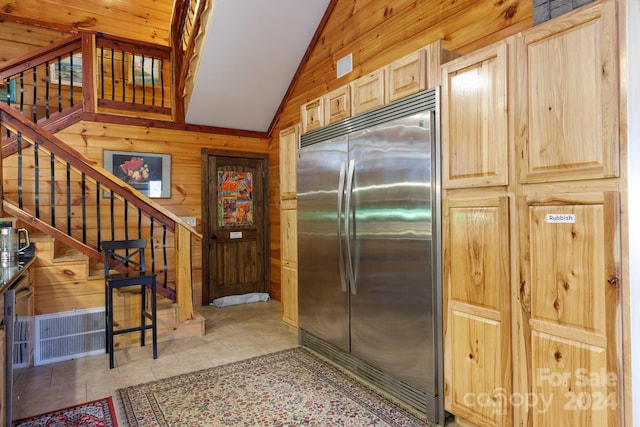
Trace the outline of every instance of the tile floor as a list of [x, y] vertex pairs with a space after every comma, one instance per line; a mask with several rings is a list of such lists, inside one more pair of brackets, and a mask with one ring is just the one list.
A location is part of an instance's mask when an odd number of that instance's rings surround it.
[[[108, 367], [108, 354], [103, 354], [35, 367], [16, 369], [14, 375], [13, 419], [19, 419], [113, 395], [119, 425], [125, 427], [125, 418], [117, 404], [116, 390], [125, 387], [228, 363], [297, 346], [298, 342], [298, 333], [281, 321], [281, 305], [277, 300], [219, 308], [213, 307], [202, 307], [197, 310], [206, 318], [205, 336], [158, 343], [158, 359], [152, 360], [152, 345], [119, 350], [115, 354], [116, 367], [110, 371]], [[458, 426], [453, 421], [448, 427]]]
[[[16, 369], [14, 375], [13, 419], [19, 419], [112, 395], [117, 410], [115, 391], [121, 388], [227, 363], [296, 346], [298, 341], [297, 333], [280, 321], [281, 307], [279, 301], [272, 301], [239, 305], [222, 308], [206, 307], [197, 309], [206, 319], [205, 336], [158, 343], [158, 359], [152, 360], [152, 345], [115, 351], [116, 367], [110, 371], [108, 367], [108, 355], [104, 354], [35, 367]], [[117, 417], [120, 425], [124, 426], [125, 417], [118, 412]]]

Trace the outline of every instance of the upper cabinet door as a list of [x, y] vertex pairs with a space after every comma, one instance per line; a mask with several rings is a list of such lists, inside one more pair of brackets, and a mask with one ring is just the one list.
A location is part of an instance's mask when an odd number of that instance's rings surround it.
[[297, 190], [297, 152], [299, 141], [299, 125], [294, 125], [281, 131], [279, 137], [280, 194], [280, 200], [295, 199]]
[[443, 184], [445, 188], [496, 186], [508, 184], [508, 135], [507, 102], [507, 43], [503, 42], [451, 61], [442, 67], [442, 126]]
[[516, 141], [522, 163], [520, 178], [522, 182], [540, 182], [612, 177], [618, 176], [619, 159], [618, 142], [618, 75], [615, 1], [609, 1], [579, 10], [558, 20], [549, 21], [517, 37], [518, 57], [516, 119]]
[[418, 92], [426, 88], [426, 51], [422, 49], [393, 62], [387, 66], [387, 81], [386, 102], [388, 103], [402, 98]]

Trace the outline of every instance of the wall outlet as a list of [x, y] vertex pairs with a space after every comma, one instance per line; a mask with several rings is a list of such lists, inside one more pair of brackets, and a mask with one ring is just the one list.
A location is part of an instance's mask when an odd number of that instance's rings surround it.
[[187, 224], [194, 227], [196, 226], [196, 217], [181, 217], [181, 220], [185, 222]]

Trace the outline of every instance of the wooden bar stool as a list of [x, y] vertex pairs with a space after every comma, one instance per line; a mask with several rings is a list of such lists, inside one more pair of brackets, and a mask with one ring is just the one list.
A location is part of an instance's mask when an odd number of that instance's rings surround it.
[[[114, 335], [141, 331], [141, 345], [145, 347], [145, 333], [147, 329], [152, 329], [153, 353], [153, 358], [157, 359], [156, 295], [156, 274], [146, 272], [144, 250], [146, 246], [146, 239], [137, 239], [135, 240], [102, 241], [101, 245], [104, 256], [105, 282], [105, 311], [106, 333], [106, 350], [109, 354], [110, 369], [114, 368]], [[141, 325], [123, 329], [114, 330], [113, 311], [113, 290], [133, 286], [140, 286], [141, 292]], [[146, 310], [146, 288], [150, 288], [151, 310]], [[129, 272], [112, 272], [121, 266], [131, 268]], [[147, 318], [151, 320], [151, 324], [146, 323]]]

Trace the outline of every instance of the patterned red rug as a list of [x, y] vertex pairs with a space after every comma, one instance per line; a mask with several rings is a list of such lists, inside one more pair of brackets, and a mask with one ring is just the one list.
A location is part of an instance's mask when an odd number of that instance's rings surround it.
[[351, 426], [404, 427], [427, 426], [426, 421], [401, 407], [367, 386], [351, 377], [302, 348], [296, 348], [217, 367], [118, 390], [128, 427], [205, 426], [209, 427], [232, 426]]
[[14, 422], [14, 427], [114, 427], [118, 427], [113, 404], [111, 396], [78, 405], [23, 419]]

